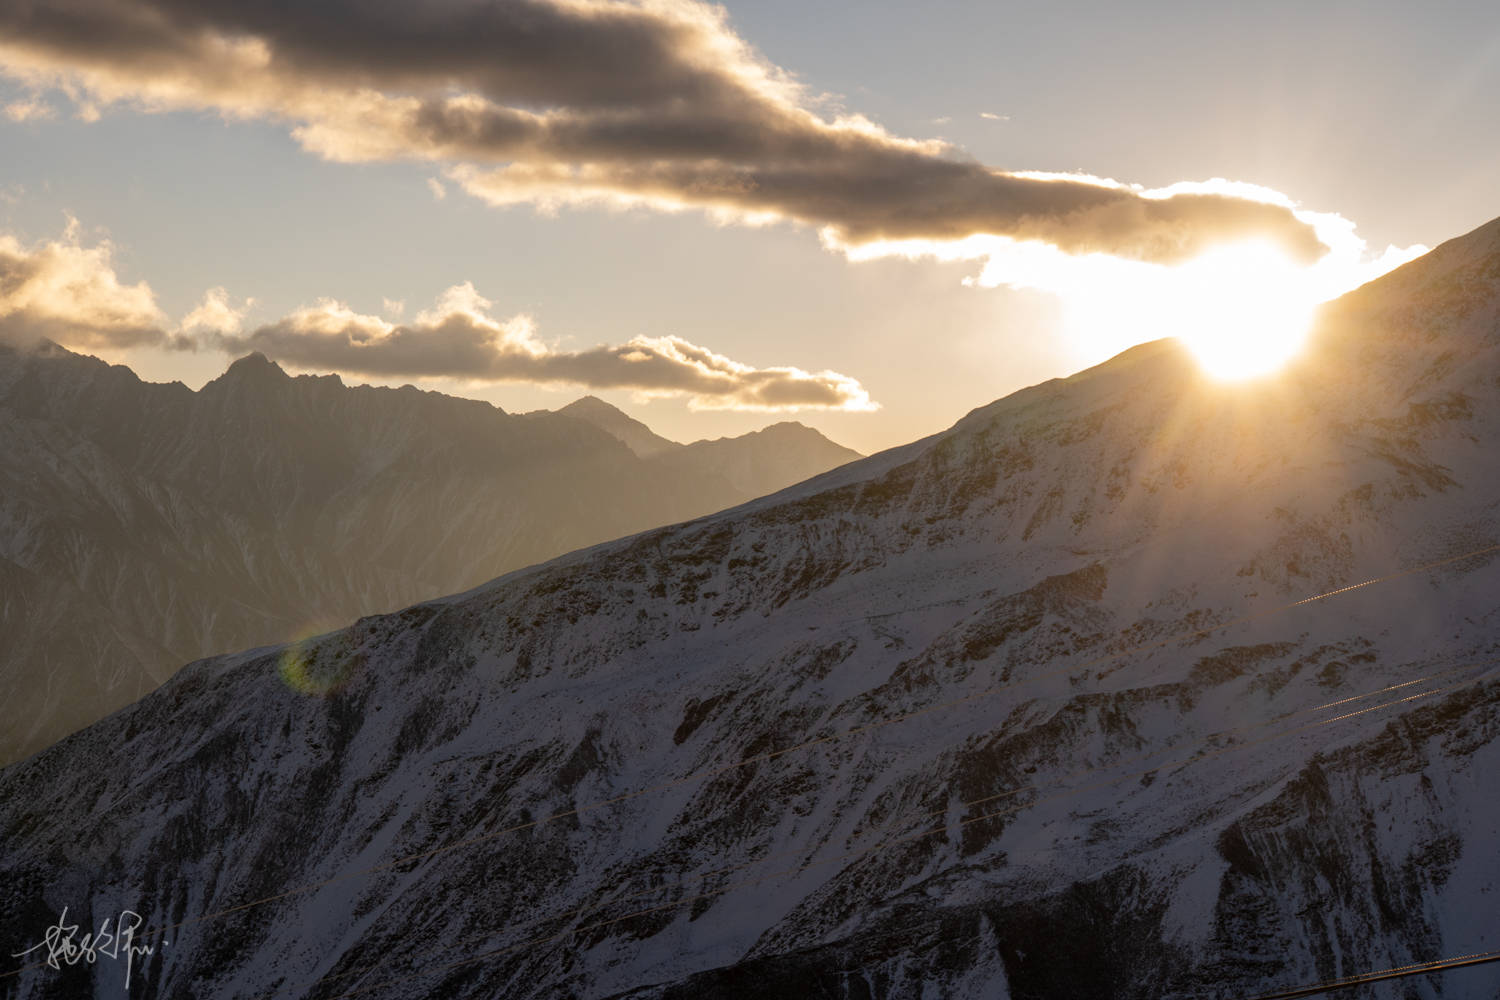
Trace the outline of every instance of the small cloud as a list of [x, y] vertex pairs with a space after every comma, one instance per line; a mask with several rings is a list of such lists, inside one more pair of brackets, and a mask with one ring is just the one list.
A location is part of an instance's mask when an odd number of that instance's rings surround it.
[[221, 286], [206, 291], [202, 302], [183, 319], [180, 327], [183, 332], [229, 334], [237, 334], [241, 331], [243, 319], [254, 299], [246, 298], [238, 308], [231, 304], [227, 290]]
[[952, 121], [952, 115], [945, 115], [943, 116], [935, 117], [930, 120], [932, 124], [941, 125], [946, 124]]
[[979, 115], [982, 119], [997, 121], [1010, 121], [1010, 115], [1003, 115], [990, 112], [980, 112]]
[[427, 185], [435, 200], [441, 201], [445, 199], [447, 195], [446, 187], [436, 177], [428, 177], [426, 180]]
[[0, 110], [10, 121], [18, 123], [52, 118], [57, 113], [53, 107], [40, 99], [31, 98], [13, 101], [7, 104]]
[[398, 319], [405, 313], [405, 304], [404, 300], [396, 300], [382, 297], [382, 306], [384, 311], [387, 316], [393, 319]]
[[29, 348], [44, 339], [86, 349], [108, 349], [160, 344], [170, 340], [164, 330], [164, 317], [147, 283], [123, 284], [115, 271], [111, 245], [106, 239], [91, 247], [80, 243], [80, 224], [71, 216], [61, 238], [28, 246], [9, 234], [0, 235], [0, 341]]

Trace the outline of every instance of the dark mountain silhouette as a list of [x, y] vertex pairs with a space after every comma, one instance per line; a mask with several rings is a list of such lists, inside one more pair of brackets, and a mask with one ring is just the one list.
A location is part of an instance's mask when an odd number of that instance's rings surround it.
[[821, 433], [798, 422], [785, 421], [742, 435], [682, 444], [656, 435], [648, 426], [596, 397], [586, 396], [554, 412], [586, 421], [624, 442], [635, 454], [670, 468], [708, 478], [722, 478], [745, 499], [766, 495], [863, 456], [831, 441]]
[[[604, 430], [627, 445], [638, 456], [646, 458], [682, 448], [681, 444], [657, 435], [645, 424], [629, 416], [617, 408], [589, 394], [555, 411], [560, 414], [580, 419]], [[550, 411], [535, 411], [542, 414]]]
[[[52, 346], [37, 354], [0, 349], [0, 630], [1, 762], [31, 753], [155, 688], [184, 662], [204, 655], [289, 639], [469, 587], [570, 550], [743, 502], [756, 482], [778, 489], [794, 479], [730, 478], [710, 462], [649, 463], [587, 422], [552, 414], [514, 417], [487, 403], [416, 390], [345, 386], [337, 376], [290, 376], [259, 353], [242, 358], [200, 390], [143, 382], [129, 370]], [[837, 465], [843, 451], [822, 438], [827, 464], [807, 450], [790, 476]]]

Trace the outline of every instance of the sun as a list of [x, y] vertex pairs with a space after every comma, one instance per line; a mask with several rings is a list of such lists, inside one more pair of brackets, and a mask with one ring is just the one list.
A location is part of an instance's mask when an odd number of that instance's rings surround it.
[[1174, 268], [1134, 264], [1094, 273], [1086, 290], [1079, 288], [1065, 300], [1065, 322], [1076, 340], [1107, 356], [1141, 342], [1172, 336], [1188, 347], [1208, 374], [1227, 381], [1251, 378], [1277, 370], [1298, 353], [1306, 339], [1316, 305], [1329, 296], [1320, 290], [1309, 268], [1299, 266], [1273, 245], [1246, 243], [1214, 249]]
[[1176, 269], [1170, 284], [1176, 285], [1169, 309], [1173, 333], [1193, 352], [1207, 372], [1224, 380], [1249, 378], [1277, 370], [1298, 353], [1305, 342], [1316, 306], [1322, 297], [1313, 286], [1308, 273], [1275, 248], [1254, 244], [1234, 246], [1210, 252]]

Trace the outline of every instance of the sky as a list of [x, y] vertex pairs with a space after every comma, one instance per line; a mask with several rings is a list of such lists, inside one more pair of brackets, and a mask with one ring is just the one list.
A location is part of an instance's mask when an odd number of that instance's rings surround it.
[[1098, 362], [1133, 343], [1169, 334], [1197, 339], [1232, 372], [1255, 366], [1231, 349], [1298, 326], [1303, 309], [1500, 213], [1500, 9], [1491, 3], [993, 4], [758, 0], [715, 7], [678, 0], [470, 0], [398, 6], [331, 0], [243, 5], [211, 0], [75, 0], [51, 6], [0, 0], [0, 338], [48, 338], [132, 367], [145, 379], [202, 385], [237, 355], [258, 348], [294, 371], [339, 371], [348, 383], [415, 384], [529, 411], [594, 393], [680, 441], [738, 433], [794, 418], [866, 453], [918, 438], [1009, 392]]

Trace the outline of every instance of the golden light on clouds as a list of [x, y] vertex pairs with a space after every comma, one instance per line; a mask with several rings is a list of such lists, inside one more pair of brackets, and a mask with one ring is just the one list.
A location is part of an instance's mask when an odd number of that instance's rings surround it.
[[[986, 164], [946, 140], [902, 136], [807, 89], [736, 33], [722, 7], [693, 0], [519, 0], [434, 12], [419, 4], [373, 5], [331, 18], [320, 6], [113, 0], [50, 6], [0, 4], [0, 73], [31, 95], [0, 110], [20, 122], [72, 104], [78, 114], [199, 110], [277, 124], [309, 152], [332, 162], [419, 162], [433, 200], [465, 195], [502, 209], [526, 204], [542, 214], [578, 207], [702, 213], [723, 224], [785, 223], [818, 228], [825, 246], [856, 260], [895, 255], [977, 262], [972, 284], [1037, 289], [1061, 300], [1063, 363], [1091, 365], [1144, 340], [1177, 336], [1218, 376], [1243, 377], [1274, 369], [1300, 348], [1314, 307], [1426, 250], [1420, 246], [1372, 256], [1347, 219], [1303, 210], [1280, 191], [1219, 178], [1152, 189], [1092, 174], [1006, 169]], [[375, 376], [577, 385], [683, 397], [697, 409], [872, 411], [875, 405], [860, 382], [835, 370], [747, 364], [671, 332], [571, 350], [538, 340], [526, 317], [494, 318], [473, 300], [455, 301], [402, 323], [326, 300], [243, 331], [244, 308], [215, 288], [175, 332], [153, 314], [149, 287], [114, 284], [105, 252], [64, 245], [40, 253], [0, 241], [0, 269], [26, 274], [26, 301], [0, 287], [0, 308], [13, 337], [63, 336], [101, 350], [169, 346], [262, 351], [290, 365]], [[92, 267], [92, 284], [65, 275]], [[108, 314], [105, 291], [125, 305]], [[1006, 112], [979, 111], [981, 119], [1006, 120]]]
[[570, 350], [542, 340], [530, 315], [492, 316], [490, 303], [467, 281], [447, 288], [430, 307], [403, 324], [404, 301], [381, 300], [391, 319], [358, 311], [329, 297], [247, 330], [245, 320], [256, 299], [237, 299], [224, 286], [207, 289], [198, 305], [174, 325], [161, 309], [148, 283], [125, 284], [115, 270], [112, 245], [105, 239], [89, 247], [80, 240], [81, 225], [72, 219], [61, 238], [29, 245], [0, 230], [0, 345], [30, 349], [50, 340], [66, 347], [94, 352], [112, 362], [127, 362], [131, 351], [220, 352], [239, 356], [255, 350], [293, 368], [385, 378], [458, 379], [472, 384], [509, 383], [628, 390], [641, 399], [681, 397], [690, 409], [760, 412], [832, 411], [867, 412], [880, 408], [857, 378], [829, 369], [811, 370], [789, 365], [753, 366], [674, 334], [632, 336], [623, 342]]
[[[1183, 262], [1167, 265], [1098, 253], [1071, 255], [1048, 243], [983, 235], [953, 241], [919, 240], [883, 241], [856, 246], [843, 242], [830, 229], [823, 232], [824, 245], [857, 261], [893, 256], [947, 261], [982, 260], [979, 274], [966, 282], [981, 288], [1006, 287], [1040, 290], [1060, 298], [1065, 342], [1079, 365], [1095, 364], [1139, 343], [1170, 337], [1182, 341], [1215, 378], [1242, 379], [1273, 372], [1297, 354], [1306, 339], [1316, 307], [1428, 251], [1426, 246], [1392, 247], [1373, 255], [1350, 221], [1336, 214], [1300, 210], [1286, 195], [1257, 185], [1215, 179], [1135, 192], [1145, 200], [1211, 192], [1284, 207], [1313, 229], [1329, 251], [1313, 263], [1295, 259], [1267, 240], [1230, 242], [1208, 249]], [[1105, 186], [1121, 186], [1113, 180], [1078, 175], [1075, 179]], [[1039, 179], [1059, 176], [1034, 174]]]
[[0, 232], [0, 343], [31, 344], [43, 338], [66, 341], [84, 350], [145, 345], [163, 340], [164, 317], [147, 282], [130, 284], [121, 281], [114, 269], [112, 244], [106, 239], [88, 247], [80, 241], [81, 224], [71, 217], [61, 237], [28, 246], [13, 234]]
[[51, 100], [66, 98], [81, 110], [210, 110], [228, 118], [279, 122], [309, 152], [334, 162], [409, 161], [433, 164], [460, 190], [495, 206], [531, 205], [543, 212], [578, 206], [702, 211], [725, 223], [787, 222], [830, 228], [849, 244], [912, 239], [954, 241], [974, 233], [1047, 243], [1075, 255], [1096, 252], [1162, 264], [1180, 262], [1228, 239], [1263, 238], [1310, 262], [1325, 249], [1283, 203], [1224, 190], [1181, 188], [1158, 193], [1078, 175], [1030, 173], [989, 167], [946, 141], [899, 136], [863, 115], [831, 107], [735, 34], [722, 7], [690, 1], [518, 0], [435, 15], [421, 4], [376, 5], [347, 20], [325, 15], [316, 4], [272, 9], [255, 4], [191, 3], [192, 18], [165, 17], [163, 0], [114, 0], [48, 9], [0, 6], [0, 74]]

